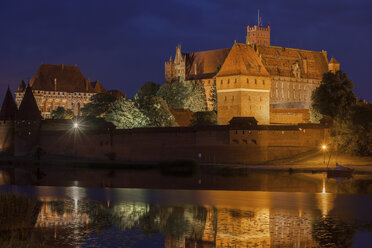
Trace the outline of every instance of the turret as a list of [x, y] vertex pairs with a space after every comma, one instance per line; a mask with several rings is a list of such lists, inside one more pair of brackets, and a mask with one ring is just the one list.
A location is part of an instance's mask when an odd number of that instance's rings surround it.
[[251, 45], [255, 44], [260, 45], [265, 45], [270, 46], [270, 26], [267, 26], [267, 28], [255, 25], [252, 27], [251, 28], [248, 24], [247, 29], [246, 43]]
[[32, 152], [34, 148], [38, 145], [40, 126], [42, 117], [31, 88], [29, 85], [26, 88], [25, 93], [16, 116], [15, 135], [15, 156], [24, 155]]
[[340, 70], [340, 64], [336, 59], [332, 57], [328, 64], [328, 67], [329, 71], [333, 72], [334, 73], [335, 73]]
[[176, 54], [173, 62], [171, 56], [169, 62], [165, 62], [165, 81], [168, 83], [181, 79], [184, 79], [186, 74], [185, 75], [186, 69], [186, 56], [182, 53], [181, 49], [181, 45], [176, 46]]
[[0, 153], [5, 153], [11, 155], [13, 155], [14, 149], [14, 124], [16, 116], [17, 111], [17, 107], [13, 97], [10, 91], [9, 87], [8, 87], [2, 106], [0, 112]]

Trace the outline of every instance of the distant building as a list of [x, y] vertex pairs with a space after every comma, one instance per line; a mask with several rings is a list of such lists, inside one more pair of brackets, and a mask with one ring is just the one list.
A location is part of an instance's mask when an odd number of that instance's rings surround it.
[[[335, 72], [340, 70], [340, 63], [333, 58], [328, 62], [327, 51], [312, 51], [273, 46], [270, 43], [270, 27], [260, 27], [255, 25], [254, 27], [247, 26], [246, 44], [236, 43], [230, 48], [188, 53], [182, 53], [180, 45], [176, 47], [176, 53], [175, 58], [165, 62], [165, 82], [170, 83], [182, 79], [189, 81], [201, 81], [204, 85], [207, 101], [210, 99], [212, 85], [216, 84], [217, 92], [218, 112], [217, 110], [219, 124], [226, 124], [233, 116], [253, 116], [262, 124], [270, 124], [270, 109], [283, 109], [296, 115], [295, 119], [290, 115], [272, 118], [280, 123], [308, 122], [307, 114], [302, 112], [297, 116], [297, 109], [308, 111], [311, 101], [311, 95], [314, 89], [320, 84], [323, 74], [329, 71]], [[212, 110], [212, 103], [208, 102], [208, 108]], [[298, 116], [305, 116], [301, 121]], [[292, 112], [287, 109], [294, 109]]]
[[[58, 107], [61, 107], [72, 110], [75, 115], [78, 115], [80, 108], [81, 108], [90, 101], [91, 96], [98, 93], [106, 93], [111, 94], [118, 98], [125, 95], [118, 90], [107, 91], [97, 80], [92, 82], [88, 79], [86, 79], [77, 66], [61, 65], [56, 65], [42, 64], [31, 79], [29, 83], [41, 114], [43, 118], [50, 118], [50, 113]], [[16, 91], [16, 100], [17, 106], [19, 106], [23, 98], [27, 86], [23, 80]]]

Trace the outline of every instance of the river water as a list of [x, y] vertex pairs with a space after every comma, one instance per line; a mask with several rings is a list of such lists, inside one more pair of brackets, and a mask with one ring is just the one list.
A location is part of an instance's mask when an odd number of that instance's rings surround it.
[[16, 192], [37, 198], [43, 203], [31, 236], [31, 240], [43, 243], [51, 247], [229, 247], [372, 247], [372, 195], [368, 194], [372, 189], [372, 176], [357, 175], [349, 179], [328, 179], [321, 174], [259, 172], [241, 171], [230, 173], [223, 171], [212, 172], [207, 169], [196, 176], [169, 175], [153, 170], [81, 170], [76, 169], [46, 170], [40, 173], [24, 169], [0, 169], [0, 192]]

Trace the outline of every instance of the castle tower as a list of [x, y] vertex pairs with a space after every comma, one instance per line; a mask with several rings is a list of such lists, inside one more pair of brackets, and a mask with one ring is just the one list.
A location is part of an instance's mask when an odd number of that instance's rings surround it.
[[333, 72], [334, 73], [335, 73], [340, 70], [340, 64], [336, 59], [332, 57], [328, 64], [328, 67], [329, 71]]
[[251, 28], [248, 24], [247, 29], [246, 44], [250, 44], [249, 45], [253, 44], [270, 46], [270, 26], [267, 27], [267, 28], [255, 25], [252, 27]]
[[176, 53], [174, 61], [173, 61], [171, 56], [169, 62], [165, 62], [165, 79], [166, 83], [170, 83], [173, 81], [185, 79], [186, 71], [186, 56], [182, 53], [181, 49], [181, 45], [176, 46]]
[[9, 87], [8, 87], [2, 106], [0, 112], [0, 153], [5, 153], [12, 154], [14, 150], [14, 122], [16, 117], [17, 107], [13, 97], [10, 91]]
[[269, 74], [254, 50], [251, 46], [244, 44], [234, 44], [230, 52], [220, 70], [216, 75], [218, 124], [226, 125], [233, 117], [254, 117], [258, 122], [258, 124], [269, 124], [270, 120], [270, 111], [269, 107], [270, 96], [271, 78]]
[[24, 155], [32, 152], [33, 148], [38, 144], [39, 133], [41, 121], [41, 114], [32, 91], [31, 87], [28, 85], [26, 88], [25, 93], [16, 116], [15, 135], [15, 156]]

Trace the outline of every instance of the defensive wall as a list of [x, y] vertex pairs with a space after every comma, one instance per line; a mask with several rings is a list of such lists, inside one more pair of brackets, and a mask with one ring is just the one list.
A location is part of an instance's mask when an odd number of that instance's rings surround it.
[[[108, 159], [115, 157], [115, 159], [131, 162], [157, 162], [167, 160], [192, 159], [204, 163], [223, 163], [227, 164], [248, 163], [256, 163], [289, 157], [300, 153], [319, 148], [323, 143], [328, 143], [329, 129], [325, 126], [318, 124], [274, 125], [260, 125], [240, 127], [229, 125], [222, 126], [188, 127], [144, 128], [125, 130], [106, 129], [94, 130], [75, 129], [69, 124], [64, 124], [66, 128], [59, 128], [50, 121], [47, 125], [42, 123], [38, 140], [38, 145], [48, 154], [71, 156], [86, 158]], [[21, 151], [16, 149], [19, 156], [28, 151]]]

